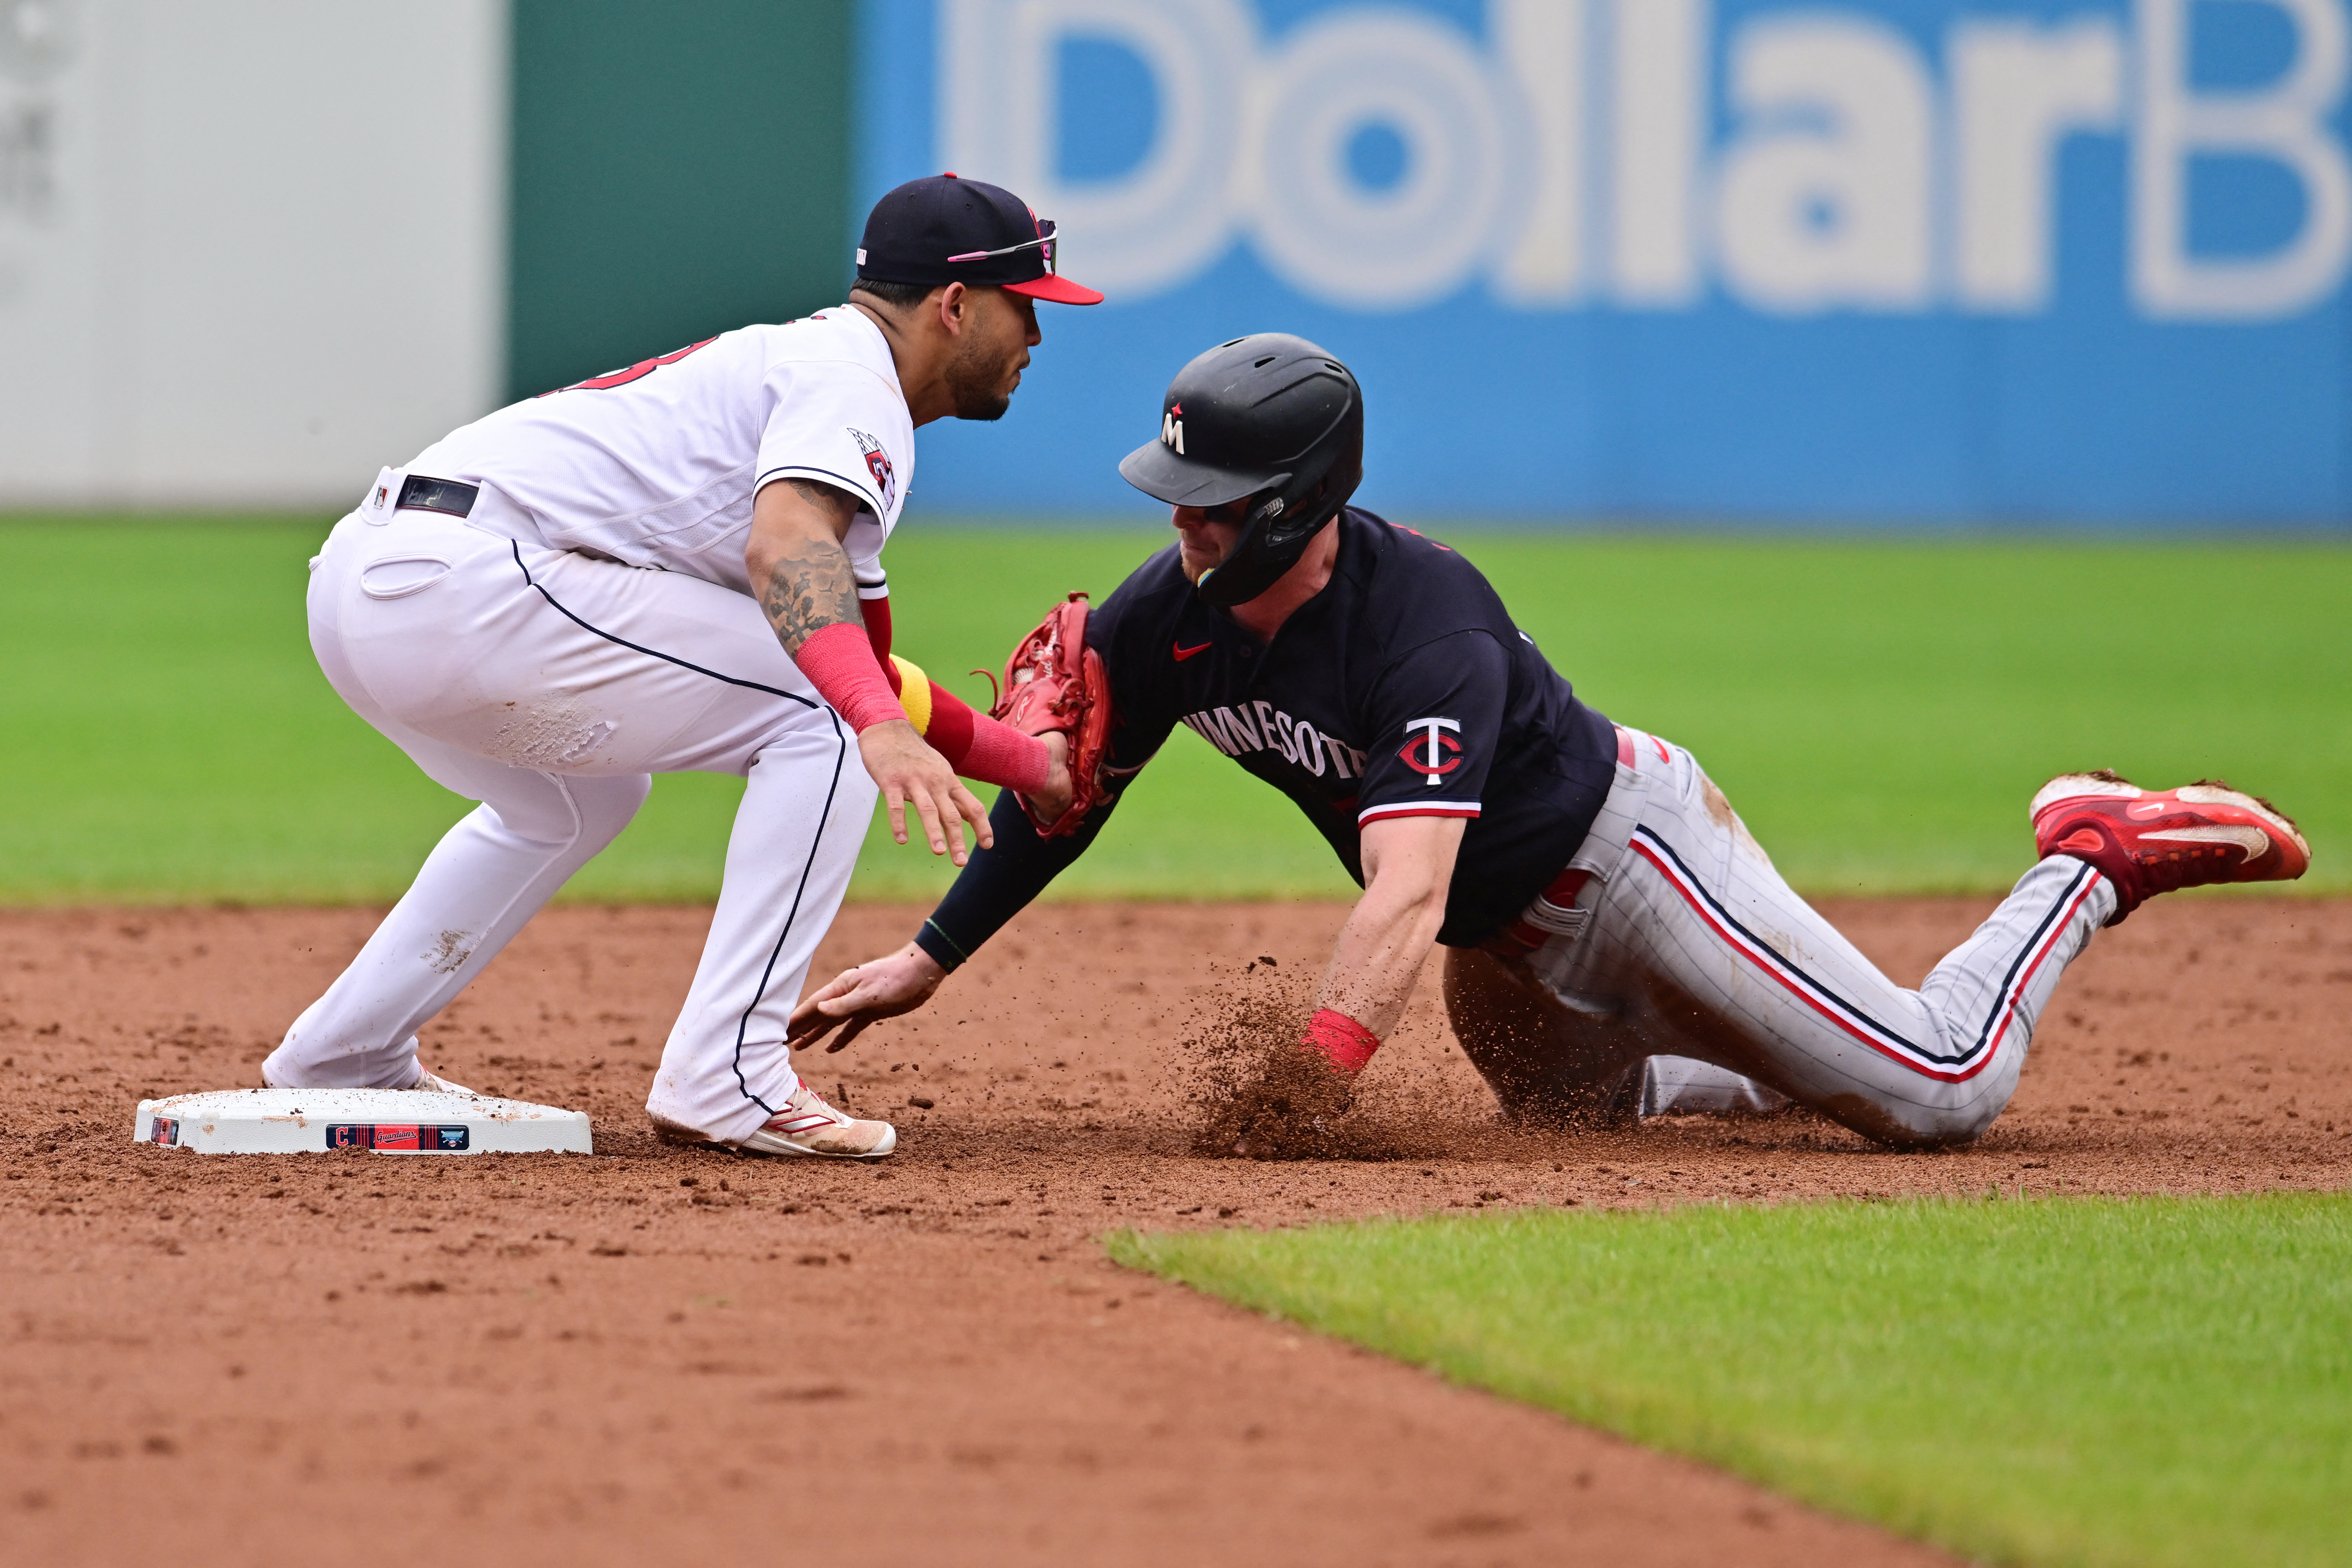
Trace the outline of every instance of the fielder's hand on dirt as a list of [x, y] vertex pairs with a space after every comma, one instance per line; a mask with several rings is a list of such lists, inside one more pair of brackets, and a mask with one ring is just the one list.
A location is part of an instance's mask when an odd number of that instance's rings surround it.
[[969, 821], [981, 847], [990, 847], [994, 840], [985, 807], [956, 776], [949, 764], [907, 721], [895, 721], [872, 725], [857, 735], [861, 757], [887, 805], [894, 840], [902, 846], [908, 842], [908, 808], [911, 804], [933, 854], [948, 854], [958, 867], [968, 860], [962, 826]]
[[788, 1047], [795, 1050], [814, 1044], [839, 1027], [844, 1032], [826, 1047], [828, 1054], [841, 1051], [871, 1023], [909, 1012], [929, 999], [947, 973], [929, 954], [911, 942], [895, 953], [844, 972], [825, 986], [805, 997], [793, 1011], [788, 1025]]

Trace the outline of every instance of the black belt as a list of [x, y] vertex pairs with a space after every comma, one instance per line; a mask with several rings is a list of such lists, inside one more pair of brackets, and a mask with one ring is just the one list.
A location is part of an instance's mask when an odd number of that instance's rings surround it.
[[463, 518], [469, 514], [478, 498], [479, 487], [449, 480], [412, 474], [404, 478], [394, 510], [424, 510]]

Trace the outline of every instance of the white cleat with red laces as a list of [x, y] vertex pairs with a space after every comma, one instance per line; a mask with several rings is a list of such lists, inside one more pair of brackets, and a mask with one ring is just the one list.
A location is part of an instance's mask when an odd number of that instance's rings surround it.
[[772, 1154], [866, 1159], [887, 1156], [896, 1150], [896, 1128], [887, 1121], [856, 1119], [832, 1107], [803, 1081], [780, 1113], [738, 1145], [743, 1152]]

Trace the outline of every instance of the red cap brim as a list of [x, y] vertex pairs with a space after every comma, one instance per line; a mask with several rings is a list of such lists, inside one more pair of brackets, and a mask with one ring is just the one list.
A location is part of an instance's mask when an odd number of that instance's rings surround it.
[[1105, 297], [1102, 293], [1075, 283], [1057, 275], [1048, 274], [1034, 280], [1002, 285], [1005, 289], [1040, 300], [1082, 306], [1101, 303]]

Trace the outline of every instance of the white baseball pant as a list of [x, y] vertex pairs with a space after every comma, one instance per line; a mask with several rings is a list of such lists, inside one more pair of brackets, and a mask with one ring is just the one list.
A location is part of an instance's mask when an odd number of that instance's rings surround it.
[[1685, 750], [1628, 730], [1611, 795], [1572, 866], [1591, 872], [1570, 911], [1553, 914], [1545, 942], [1520, 960], [1461, 950], [1449, 952], [1444, 992], [1457, 1036], [1513, 1116], [1770, 1110], [1791, 1099], [1889, 1145], [1917, 1146], [1961, 1142], [1981, 1134], [2012, 1097], [2035, 1024], [2065, 967], [2116, 909], [2113, 887], [2086, 862], [2055, 856], [2034, 865], [1971, 937], [1937, 964], [1916, 992], [1896, 985], [1788, 887], [1729, 805]]
[[808, 965], [843, 897], [877, 797], [850, 731], [796, 668], [751, 597], [689, 576], [522, 544], [454, 517], [411, 509], [378, 527], [355, 512], [337, 525], [315, 563], [307, 599], [312, 644], [327, 678], [347, 702], [446, 788], [482, 804], [441, 839], [409, 889], [344, 973], [296, 1022], [264, 1068], [278, 1086], [399, 1087], [414, 1079], [418, 1030], [474, 979], [541, 905], [628, 824], [660, 771], [721, 771], [746, 778], [710, 932], [647, 1101], [656, 1120], [725, 1142], [746, 1137], [783, 1107], [798, 1082], [783, 1039]]

